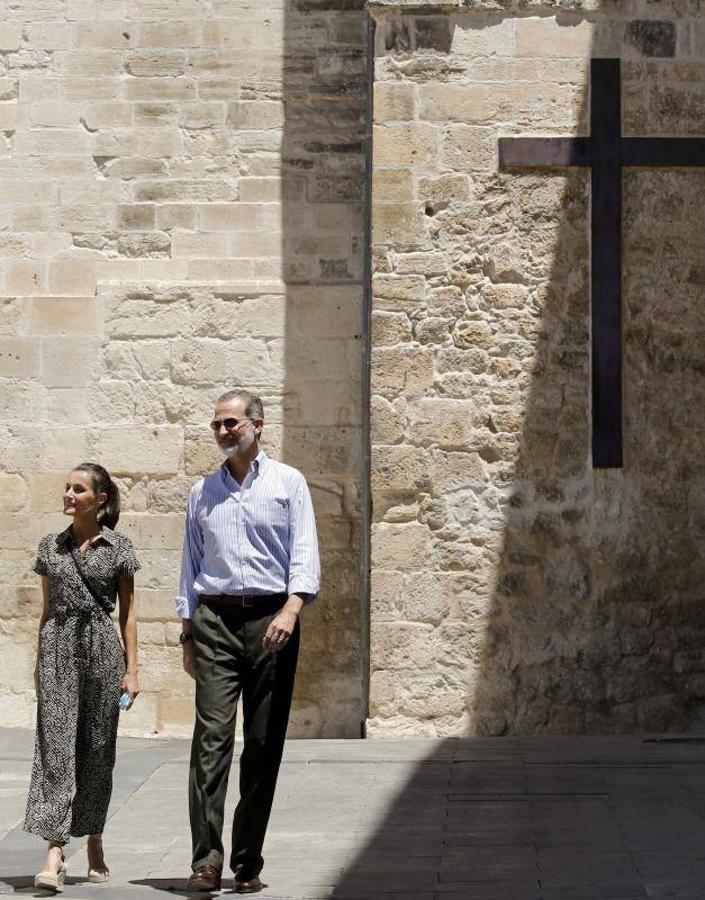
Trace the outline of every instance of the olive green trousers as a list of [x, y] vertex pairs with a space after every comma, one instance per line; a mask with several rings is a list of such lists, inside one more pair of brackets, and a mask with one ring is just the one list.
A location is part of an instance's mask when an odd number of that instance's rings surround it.
[[203, 600], [196, 609], [192, 623], [196, 677], [196, 718], [192, 743], [189, 783], [189, 807], [193, 846], [192, 865], [194, 871], [206, 863], [222, 869], [224, 862], [222, 835], [226, 792], [233, 751], [237, 702], [242, 695], [244, 747], [240, 758], [239, 779], [240, 796], [234, 813], [230, 866], [233, 871], [259, 872], [263, 865], [262, 848], [270, 815], [288, 722], [299, 647], [299, 624], [283, 649], [271, 654], [264, 651], [262, 641], [270, 623], [287, 598], [283, 595], [263, 599], [253, 607], [236, 606], [225, 599]]

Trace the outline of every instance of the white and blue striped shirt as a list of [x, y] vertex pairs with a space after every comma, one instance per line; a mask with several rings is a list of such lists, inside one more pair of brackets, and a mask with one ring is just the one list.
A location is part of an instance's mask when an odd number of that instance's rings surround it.
[[188, 502], [180, 588], [176, 603], [177, 612], [181, 618], [191, 619], [199, 602], [199, 595], [251, 595], [283, 593], [300, 595], [308, 602], [320, 591], [320, 562], [313, 505], [304, 476], [294, 468], [270, 459], [261, 450], [241, 486], [233, 477], [224, 463], [220, 469], [193, 485]]

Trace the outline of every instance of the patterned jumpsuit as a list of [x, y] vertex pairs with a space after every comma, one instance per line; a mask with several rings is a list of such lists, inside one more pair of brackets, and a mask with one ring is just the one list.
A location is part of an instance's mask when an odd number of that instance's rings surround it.
[[[35, 750], [24, 829], [47, 840], [65, 843], [73, 836], [103, 833], [111, 792], [122, 677], [126, 669], [123, 647], [109, 614], [115, 607], [119, 578], [133, 575], [140, 568], [130, 538], [104, 527], [82, 555], [76, 547], [71, 527], [60, 533], [47, 535], [40, 542], [33, 572], [49, 577], [49, 613], [40, 635], [38, 708]], [[72, 553], [95, 596], [88, 590], [75, 564]]]

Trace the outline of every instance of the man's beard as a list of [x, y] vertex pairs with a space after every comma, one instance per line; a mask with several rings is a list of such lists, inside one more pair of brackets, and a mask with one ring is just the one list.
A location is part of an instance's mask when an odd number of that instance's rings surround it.
[[224, 445], [217, 442], [220, 450], [227, 458], [231, 458], [236, 455], [246, 453], [250, 448], [254, 442], [254, 436], [241, 438], [237, 441], [229, 445]]

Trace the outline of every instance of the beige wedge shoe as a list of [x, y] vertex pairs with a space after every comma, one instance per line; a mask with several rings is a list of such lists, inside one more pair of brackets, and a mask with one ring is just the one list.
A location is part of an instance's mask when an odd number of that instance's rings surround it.
[[96, 868], [89, 868], [87, 877], [89, 882], [94, 884], [107, 882], [111, 876], [107, 866], [104, 865]]
[[35, 876], [34, 883], [35, 889], [50, 891], [56, 893], [60, 893], [64, 891], [64, 885], [68, 867], [65, 861], [62, 861], [62, 865], [58, 872], [46, 870], [41, 871]]

